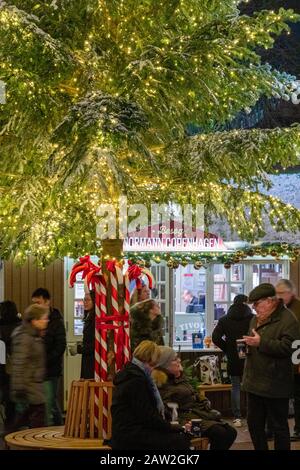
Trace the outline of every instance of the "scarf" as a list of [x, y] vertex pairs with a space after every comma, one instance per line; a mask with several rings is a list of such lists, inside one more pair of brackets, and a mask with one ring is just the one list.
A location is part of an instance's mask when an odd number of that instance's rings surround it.
[[163, 402], [158, 389], [153, 379], [152, 380], [151, 372], [144, 363], [139, 360], [135, 358], [133, 358], [131, 362], [138, 367], [143, 371], [146, 377], [148, 383], [156, 401], [156, 403], [157, 409], [160, 415], [165, 419], [165, 411]]

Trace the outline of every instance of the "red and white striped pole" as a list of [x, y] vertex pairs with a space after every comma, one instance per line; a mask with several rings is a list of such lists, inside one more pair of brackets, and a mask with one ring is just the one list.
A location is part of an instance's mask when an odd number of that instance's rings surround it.
[[[99, 332], [99, 328], [96, 327], [96, 338], [100, 339], [100, 344], [98, 341], [99, 351], [99, 356], [100, 362], [99, 366], [100, 378], [101, 381], [106, 382], [108, 374], [108, 352], [107, 335], [107, 331], [104, 321], [101, 325], [105, 327], [100, 328], [100, 335]], [[107, 314], [107, 295], [106, 282], [103, 274], [100, 278], [100, 283], [98, 287], [100, 294], [97, 301], [100, 301], [99, 308], [99, 321], [104, 320]], [[103, 438], [106, 439], [108, 432], [108, 392], [107, 388], [104, 388], [103, 393], [103, 434]], [[99, 407], [98, 412], [99, 414]]]
[[[113, 315], [119, 315], [118, 294], [118, 284], [117, 279], [116, 272], [110, 272], [111, 292], [112, 316]], [[118, 322], [114, 320], [113, 319], [114, 331], [114, 350], [115, 358], [117, 358], [117, 340], [116, 342], [117, 332]], [[116, 367], [117, 370], [117, 365], [115, 360]]]
[[126, 272], [124, 276], [124, 286], [125, 290], [124, 301], [124, 313], [128, 319], [128, 320], [125, 324], [124, 330], [125, 334], [124, 343], [124, 364], [125, 364], [130, 361], [131, 356], [130, 337], [129, 319], [130, 305], [130, 282], [128, 272]]

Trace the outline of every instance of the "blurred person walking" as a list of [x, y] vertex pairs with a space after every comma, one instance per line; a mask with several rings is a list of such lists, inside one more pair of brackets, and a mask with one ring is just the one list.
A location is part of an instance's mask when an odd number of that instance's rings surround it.
[[16, 404], [17, 412], [13, 424], [7, 428], [7, 432], [15, 431], [22, 427], [27, 426], [31, 428], [37, 427], [41, 427], [45, 425], [45, 414], [46, 410], [45, 405], [46, 400], [44, 384], [45, 374], [46, 370], [45, 366], [46, 362], [45, 347], [42, 334], [47, 327], [49, 310], [37, 304], [32, 304], [25, 310], [23, 323], [15, 329], [12, 335], [11, 378], [10, 388], [12, 401]]
[[0, 340], [4, 342], [5, 346], [5, 364], [0, 364], [0, 402], [4, 407], [4, 426], [7, 426], [13, 419], [15, 412], [15, 404], [11, 401], [9, 392], [10, 386], [11, 364], [11, 336], [16, 327], [20, 326], [21, 320], [16, 305], [14, 302], [8, 300], [0, 303]]

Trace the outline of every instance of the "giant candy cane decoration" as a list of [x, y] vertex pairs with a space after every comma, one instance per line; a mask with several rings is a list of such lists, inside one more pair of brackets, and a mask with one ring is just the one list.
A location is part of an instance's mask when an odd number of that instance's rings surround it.
[[[150, 271], [137, 265], [130, 263], [127, 271], [123, 277], [121, 266], [115, 260], [106, 262], [106, 267], [109, 272], [109, 277], [111, 284], [111, 293], [112, 315], [107, 315], [107, 287], [105, 278], [102, 273], [101, 267], [96, 265], [91, 261], [89, 256], [84, 256], [72, 267], [69, 283], [72, 288], [76, 280], [76, 275], [81, 271], [85, 287], [85, 292], [89, 292], [90, 285], [95, 292], [95, 311], [96, 315], [95, 328], [95, 380], [106, 382], [108, 377], [108, 349], [107, 334], [109, 329], [114, 330], [114, 351], [116, 359], [116, 371], [120, 370], [130, 359], [131, 355], [130, 344], [130, 331], [129, 324], [130, 302], [130, 281], [135, 280], [137, 288], [141, 288], [141, 279], [142, 275], [146, 275], [148, 279], [150, 289], [154, 284], [154, 279]], [[108, 391], [104, 387], [103, 402], [103, 437], [106, 438], [108, 430]], [[124, 314], [120, 315], [119, 311], [118, 294], [118, 285], [124, 285]], [[99, 410], [99, 398], [97, 389], [95, 389], [95, 425], [100, 435]]]
[[[77, 274], [81, 271], [84, 283], [85, 292], [89, 292], [90, 284], [95, 292], [95, 311], [96, 315], [95, 328], [95, 381], [107, 381], [108, 362], [107, 359], [107, 329], [103, 328], [99, 330], [99, 321], [105, 321], [106, 313], [106, 286], [104, 276], [102, 275], [101, 268], [92, 263], [89, 256], [80, 258], [79, 262], [74, 265], [71, 271], [69, 282], [70, 286], [73, 287]], [[104, 388], [103, 399], [103, 437], [106, 438], [108, 429], [108, 390]], [[99, 390], [95, 387], [95, 406], [94, 410], [95, 422], [95, 427], [100, 435], [99, 410]]]

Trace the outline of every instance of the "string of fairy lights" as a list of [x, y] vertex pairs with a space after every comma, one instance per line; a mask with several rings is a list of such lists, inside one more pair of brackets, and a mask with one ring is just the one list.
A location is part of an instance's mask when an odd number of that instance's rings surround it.
[[223, 264], [226, 269], [230, 269], [232, 265], [241, 263], [246, 260], [250, 260], [254, 257], [267, 258], [269, 262], [279, 262], [285, 258], [289, 259], [292, 263], [296, 262], [300, 256], [300, 245], [284, 243], [263, 243], [260, 245], [250, 245], [244, 248], [240, 248], [231, 252], [203, 252], [195, 253], [183, 252], [172, 252], [168, 253], [154, 252], [136, 252], [132, 253], [128, 252], [123, 256], [131, 262], [142, 266], [149, 267], [154, 263], [158, 264], [165, 261], [167, 267], [171, 269], [176, 269], [180, 266], [186, 266], [191, 263], [197, 271], [202, 268], [206, 268], [211, 264]]

